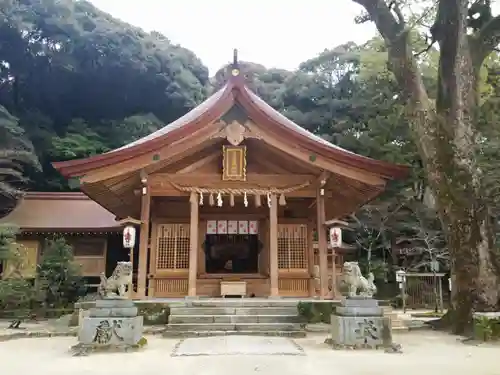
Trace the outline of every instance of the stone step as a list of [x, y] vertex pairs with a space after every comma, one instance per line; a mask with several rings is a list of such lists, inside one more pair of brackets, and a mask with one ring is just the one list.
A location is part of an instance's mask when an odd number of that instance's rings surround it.
[[265, 299], [243, 298], [236, 299], [228, 298], [229, 299], [197, 300], [191, 300], [178, 303], [175, 304], [179, 306], [192, 307], [292, 307], [296, 308], [299, 301], [293, 299], [289, 300], [285, 299]]
[[163, 332], [163, 337], [170, 338], [188, 338], [197, 337], [220, 336], [231, 336], [235, 335], [244, 336], [273, 336], [284, 337], [301, 338], [306, 337], [306, 332], [302, 330], [280, 331], [253, 331], [251, 330], [247, 331], [243, 330], [237, 331], [236, 330], [226, 331], [209, 330], [205, 331], [175, 331], [167, 330]]
[[404, 322], [404, 321], [397, 319], [393, 320], [391, 320], [391, 325], [393, 328], [402, 327], [406, 327], [405, 323]]
[[195, 315], [191, 314], [187, 315], [173, 315], [171, 314], [169, 318], [169, 324], [192, 324], [190, 323], [198, 324], [224, 323], [226, 324], [249, 323], [299, 323], [301, 318], [296, 315], [253, 315]]
[[172, 306], [170, 309], [170, 315], [245, 315], [243, 316], [252, 315], [297, 315], [298, 313], [296, 306], [290, 307], [184, 307]]
[[196, 332], [205, 331], [259, 331], [263, 332], [274, 331], [300, 331], [300, 324], [296, 323], [238, 323], [234, 324], [216, 323], [203, 324], [187, 323], [182, 324], [168, 324], [166, 330], [167, 331], [178, 331], [187, 332], [192, 331]]

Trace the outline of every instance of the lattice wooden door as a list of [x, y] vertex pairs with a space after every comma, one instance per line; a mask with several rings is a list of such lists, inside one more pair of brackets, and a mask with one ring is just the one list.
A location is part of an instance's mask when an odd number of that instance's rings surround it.
[[278, 266], [279, 276], [278, 283], [279, 295], [285, 296], [305, 297], [309, 295], [309, 278], [307, 270], [308, 266], [308, 229], [306, 224], [278, 224]]
[[307, 225], [303, 224], [278, 224], [278, 268], [281, 270], [306, 270], [308, 266], [307, 250], [308, 246], [308, 234]]
[[190, 231], [190, 224], [160, 224], [157, 228], [156, 266], [155, 268], [156, 272], [161, 272], [179, 270], [188, 270], [189, 268]]
[[159, 224], [156, 229], [157, 236], [156, 241], [156, 248], [153, 271], [154, 275], [151, 281], [153, 288], [152, 295], [156, 297], [178, 297], [187, 295], [188, 289], [189, 251], [190, 247], [190, 224]]

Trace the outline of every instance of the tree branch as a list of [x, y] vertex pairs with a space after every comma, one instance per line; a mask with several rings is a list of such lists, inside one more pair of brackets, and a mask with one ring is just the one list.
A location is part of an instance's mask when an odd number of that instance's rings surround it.
[[428, 109], [428, 96], [424, 86], [420, 72], [408, 39], [408, 31], [404, 23], [398, 22], [397, 18], [385, 0], [354, 0], [352, 1], [363, 6], [376, 26], [379, 32], [384, 39], [389, 51], [389, 69], [393, 72], [406, 99], [413, 105], [412, 110], [420, 111]]
[[391, 11], [391, 7], [383, 0], [353, 0], [354, 2], [359, 4], [365, 8], [370, 18], [375, 24], [384, 39], [389, 42], [394, 43], [401, 35], [404, 31], [404, 23], [402, 24], [398, 21]]
[[493, 52], [500, 43], [500, 15], [495, 17], [494, 17], [485, 24], [477, 34], [475, 38], [478, 40], [480, 46], [481, 54], [481, 62], [492, 52]]

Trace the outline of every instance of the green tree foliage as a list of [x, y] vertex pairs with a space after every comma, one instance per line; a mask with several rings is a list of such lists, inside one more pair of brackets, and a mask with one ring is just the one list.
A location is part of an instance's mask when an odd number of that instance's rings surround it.
[[7, 261], [12, 258], [13, 254], [13, 249], [16, 244], [16, 234], [18, 233], [18, 229], [14, 226], [8, 225], [0, 225], [0, 266], [4, 266]]
[[[5, 181], [9, 189], [17, 190], [16, 179], [28, 177], [31, 189], [55, 191], [68, 188], [67, 184], [50, 166], [51, 161], [79, 158], [106, 152], [154, 131], [182, 115], [205, 98], [207, 93], [222, 88], [228, 77], [224, 66], [209, 82], [207, 70], [192, 52], [173, 44], [164, 36], [156, 32], [148, 33], [111, 17], [85, 1], [63, 0], [5, 0], [0, 10], [0, 107], [0, 143], [5, 133], [25, 152], [32, 153], [31, 142], [43, 168], [43, 174], [30, 166], [22, 173], [19, 167], [26, 161], [9, 154], [4, 165], [15, 166], [0, 174], [0, 188]], [[440, 48], [427, 48], [421, 25], [450, 15], [432, 8], [412, 14], [413, 1], [353, 0], [365, 6], [365, 20], [378, 20], [379, 29], [386, 24], [375, 17], [385, 11], [386, 21], [402, 32], [397, 39], [384, 28], [382, 35], [362, 45], [347, 43], [325, 51], [301, 64], [296, 72], [268, 68], [256, 63], [240, 62], [241, 69], [251, 89], [282, 113], [307, 129], [335, 144], [362, 155], [413, 166], [411, 179], [390, 186], [386, 194], [348, 220], [359, 230], [352, 242], [357, 243], [369, 269], [373, 268], [377, 257], [386, 256], [393, 244], [410, 239], [414, 248], [441, 247], [442, 232], [434, 208], [436, 204], [445, 228], [450, 228], [449, 218], [437, 193], [444, 191], [431, 184], [431, 177], [444, 174], [429, 173], [429, 158], [421, 150], [429, 145], [415, 131], [421, 123], [415, 123], [415, 103], [425, 104], [425, 114], [447, 113], [444, 88], [451, 63], [444, 60], [442, 53], [450, 43], [440, 40]], [[484, 202], [493, 216], [498, 215], [500, 170], [496, 161], [500, 156], [499, 104], [500, 87], [498, 79], [500, 60], [493, 52], [479, 70], [476, 90], [480, 99], [473, 112], [479, 116], [473, 130], [478, 135], [477, 149], [473, 149], [474, 163], [484, 173], [479, 176], [485, 192]], [[399, 68], [411, 66], [420, 90], [408, 90]], [[451, 171], [445, 183], [459, 181]], [[437, 26], [455, 27], [453, 22], [437, 22]], [[400, 48], [388, 42], [391, 38], [405, 45]], [[449, 128], [443, 138], [455, 133], [455, 128]], [[431, 124], [444, 125], [424, 116]], [[479, 0], [472, 3], [488, 5], [487, 1]], [[461, 189], [452, 199], [463, 196]], [[406, 56], [396, 55], [402, 51], [408, 52]], [[430, 244], [429, 238], [440, 239]], [[447, 147], [433, 147], [441, 151]], [[468, 197], [460, 203], [472, 201]], [[0, 144], [0, 150], [9, 148]]]
[[[22, 256], [19, 252], [19, 246], [16, 242], [16, 235], [19, 231], [14, 226], [6, 225], [0, 225], [0, 307], [1, 315], [10, 318], [19, 318], [27, 316], [30, 308], [35, 296], [35, 293], [32, 285], [29, 281], [19, 277], [19, 267], [22, 262]], [[15, 319], [12, 326], [18, 326], [20, 321]], [[5, 268], [7, 261], [9, 264], [9, 274]]]
[[[485, 93], [483, 84], [485, 65], [500, 43], [500, 16], [493, 17], [491, 0], [459, 1], [438, 0], [434, 2], [370, 0], [352, 0], [364, 8], [363, 21], [372, 21], [386, 44], [388, 67], [397, 83], [397, 92], [404, 99], [405, 116], [424, 168], [425, 176], [433, 195], [450, 254], [453, 283], [452, 296], [452, 325], [454, 333], [462, 333], [472, 328], [472, 311], [496, 311], [500, 302], [499, 286], [500, 282], [500, 259], [495, 247], [495, 227], [498, 221], [490, 204], [490, 193], [486, 188], [478, 141], [489, 142], [491, 135], [481, 131], [481, 96]], [[422, 25], [421, 18], [431, 25], [429, 29], [430, 45], [438, 44], [436, 92], [426, 84], [425, 75], [429, 67], [422, 58], [422, 49], [415, 37]], [[423, 17], [415, 17], [413, 10], [418, 8]]]
[[50, 308], [56, 308], [67, 307], [78, 300], [78, 298], [84, 295], [86, 290], [84, 284], [84, 280], [81, 274], [80, 267], [74, 263], [73, 248], [62, 238], [58, 238], [46, 242], [40, 264], [37, 267], [37, 286], [41, 293], [40, 297], [45, 307]]
[[8, 202], [19, 195], [21, 189], [26, 181], [24, 170], [25, 167], [31, 167], [37, 169], [39, 165], [32, 145], [30, 141], [25, 138], [24, 130], [18, 125], [18, 120], [7, 111], [6, 108], [0, 105], [0, 202], [1, 206], [0, 211], [0, 215], [4, 207], [8, 207]]
[[32, 141], [43, 167], [43, 175], [29, 170], [33, 188], [39, 190], [52, 190], [67, 189], [66, 185], [50, 167], [50, 161], [87, 156], [120, 146], [134, 138], [143, 136], [162, 125], [178, 118], [205, 98], [208, 81], [208, 70], [192, 52], [173, 44], [164, 36], [156, 32], [148, 33], [118, 20], [99, 10], [87, 1], [59, 0], [8, 0], [3, 2], [0, 11], [0, 103], [13, 115], [17, 117], [28, 139]]

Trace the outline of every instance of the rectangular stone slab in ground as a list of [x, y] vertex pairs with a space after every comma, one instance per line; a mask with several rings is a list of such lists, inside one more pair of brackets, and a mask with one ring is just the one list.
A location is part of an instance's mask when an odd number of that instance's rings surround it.
[[199, 356], [222, 355], [305, 355], [303, 349], [292, 340], [288, 338], [278, 337], [228, 336], [217, 336], [212, 337], [188, 338], [180, 341], [173, 350], [172, 356]]

